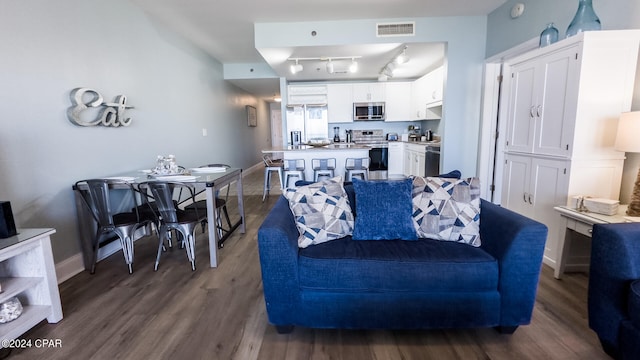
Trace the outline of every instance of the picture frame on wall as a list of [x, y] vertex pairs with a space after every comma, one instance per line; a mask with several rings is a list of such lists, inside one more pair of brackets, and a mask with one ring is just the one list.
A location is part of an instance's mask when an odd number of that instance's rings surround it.
[[248, 105], [246, 106], [247, 114], [247, 118], [248, 126], [251, 127], [256, 127], [257, 125], [257, 112], [255, 107]]

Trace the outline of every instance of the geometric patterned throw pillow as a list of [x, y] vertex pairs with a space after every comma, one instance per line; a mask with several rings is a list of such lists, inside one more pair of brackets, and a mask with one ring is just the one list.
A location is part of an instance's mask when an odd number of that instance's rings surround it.
[[419, 237], [439, 240], [459, 242], [477, 247], [481, 245], [480, 232], [480, 186], [478, 178], [456, 179], [432, 177], [414, 177], [413, 182], [412, 200], [413, 204], [413, 223]]
[[294, 216], [299, 234], [298, 243], [299, 249], [344, 237], [352, 234], [354, 226], [354, 218], [348, 198], [342, 182], [342, 177], [338, 176], [324, 181], [291, 189], [286, 189], [283, 193], [289, 202], [289, 206]]

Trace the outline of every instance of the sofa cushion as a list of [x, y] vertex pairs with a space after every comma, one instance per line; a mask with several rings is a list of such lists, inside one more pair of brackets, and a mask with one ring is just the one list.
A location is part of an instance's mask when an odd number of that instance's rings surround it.
[[631, 319], [634, 325], [640, 329], [640, 280], [636, 280], [631, 283], [630, 287], [628, 303], [628, 310]]
[[300, 250], [298, 267], [300, 286], [307, 289], [352, 292], [374, 291], [407, 292], [417, 291], [436, 292], [452, 292], [497, 291], [498, 279], [498, 262], [482, 249], [463, 244], [425, 239], [421, 241], [353, 241], [349, 236], [334, 241]]
[[354, 220], [346, 193], [342, 184], [342, 180], [340, 176], [320, 182], [285, 190], [284, 195], [288, 199], [290, 208], [294, 216], [299, 234], [298, 246], [302, 248], [340, 238], [353, 233]]
[[353, 185], [355, 193], [357, 214], [353, 235], [353, 240], [418, 240], [411, 218], [412, 210], [411, 195], [412, 183], [411, 179], [382, 181], [378, 180], [367, 181], [354, 178]]
[[457, 179], [433, 177], [413, 177], [413, 222], [418, 236], [440, 240], [459, 242], [477, 247], [481, 245], [480, 232], [480, 190], [478, 178]]

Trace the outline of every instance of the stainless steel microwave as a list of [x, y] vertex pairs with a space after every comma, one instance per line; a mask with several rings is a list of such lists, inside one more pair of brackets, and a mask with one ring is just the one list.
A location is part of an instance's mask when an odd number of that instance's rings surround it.
[[366, 102], [364, 103], [353, 103], [353, 119], [357, 121], [370, 120], [385, 120], [385, 102]]

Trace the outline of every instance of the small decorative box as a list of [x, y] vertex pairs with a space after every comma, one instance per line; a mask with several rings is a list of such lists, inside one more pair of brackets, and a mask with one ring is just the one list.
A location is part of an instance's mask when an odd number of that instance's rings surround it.
[[574, 196], [572, 199], [572, 204], [575, 209], [580, 209], [582, 200], [583, 211], [584, 210], [595, 213], [611, 216], [617, 214], [619, 205], [619, 201], [601, 198], [594, 198], [583, 196]]

